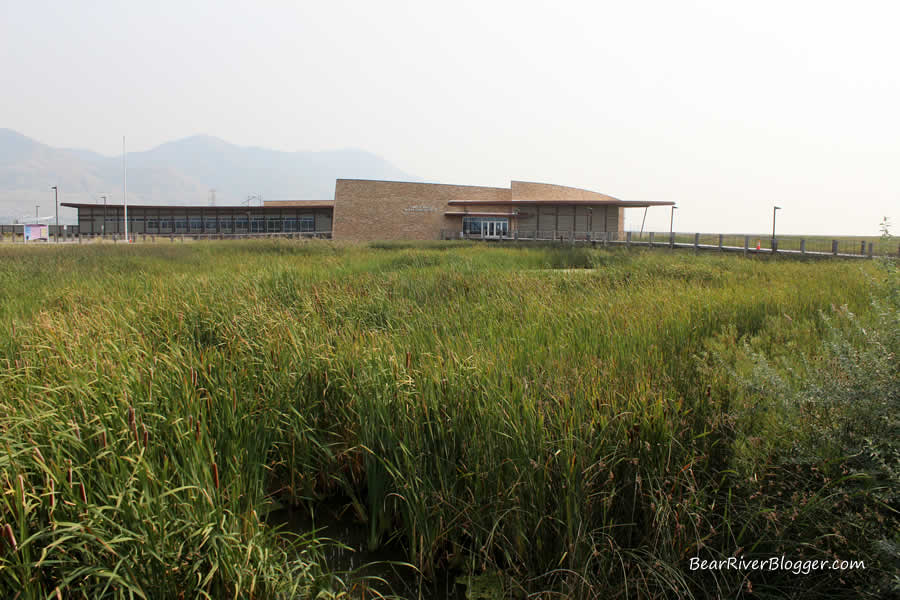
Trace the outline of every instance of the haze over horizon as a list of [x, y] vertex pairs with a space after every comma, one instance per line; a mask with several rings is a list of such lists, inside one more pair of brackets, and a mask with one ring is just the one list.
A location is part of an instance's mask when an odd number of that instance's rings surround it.
[[[779, 205], [778, 230], [784, 233], [876, 235], [883, 216], [900, 228], [900, 110], [900, 76], [895, 64], [900, 42], [894, 31], [900, 12], [892, 3], [759, 2], [739, 7], [706, 0], [685, 3], [469, 2], [442, 4], [395, 2], [360, 4], [349, 2], [253, 5], [226, 1], [136, 5], [111, 3], [6, 3], [0, 38], [3, 59], [0, 125], [55, 148], [76, 148], [120, 158], [123, 134], [130, 154], [202, 133], [235, 145], [289, 152], [360, 148], [415, 178], [442, 183], [506, 186], [512, 178], [587, 188], [627, 200], [675, 200], [675, 229], [683, 231], [770, 231], [773, 204]], [[647, 229], [668, 230], [669, 210], [649, 209]], [[642, 211], [628, 210], [626, 228], [639, 228]]]

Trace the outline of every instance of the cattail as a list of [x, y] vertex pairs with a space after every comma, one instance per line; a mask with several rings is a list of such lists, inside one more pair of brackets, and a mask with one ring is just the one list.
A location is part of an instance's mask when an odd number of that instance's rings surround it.
[[70, 487], [73, 485], [73, 475], [71, 461], [70, 459], [67, 459], [67, 480]]
[[46, 461], [45, 461], [43, 456], [38, 447], [35, 447], [34, 450], [35, 458], [41, 463], [46, 465]]
[[25, 506], [26, 497], [25, 494], [25, 487], [24, 476], [20, 474], [17, 479], [18, 479], [20, 498], [21, 504], [24, 509]]
[[212, 464], [212, 469], [214, 481], [215, 489], [218, 490], [220, 485], [219, 474], [217, 465], [214, 461]]
[[14, 534], [11, 525], [7, 523], [3, 528], [3, 536], [8, 544], [9, 544], [13, 551], [17, 551], [17, 542]]
[[411, 365], [411, 352], [407, 350], [406, 355], [406, 369], [409, 370]]
[[149, 440], [149, 432], [145, 425], [142, 422], [143, 443], [145, 448], [149, 447], [148, 446]]
[[76, 421], [72, 420], [72, 426], [74, 430], [76, 436], [80, 441], [81, 437], [80, 429]]
[[52, 479], [49, 480], [50, 496], [50, 507], [51, 513], [55, 508], [55, 481]]
[[133, 407], [128, 407], [128, 423], [136, 442], [140, 441], [137, 431], [136, 424], [135, 412]]
[[103, 448], [107, 448], [107, 434], [105, 429], [101, 431], [101, 444]]
[[85, 485], [82, 481], [79, 485], [80, 491], [80, 495], [81, 499], [84, 504], [87, 504], [86, 491]]

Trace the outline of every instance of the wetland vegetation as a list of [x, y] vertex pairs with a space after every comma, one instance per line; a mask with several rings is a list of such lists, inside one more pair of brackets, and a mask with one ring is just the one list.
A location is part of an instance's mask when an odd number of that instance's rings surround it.
[[[549, 598], [880, 597], [898, 589], [899, 292], [896, 265], [888, 260], [811, 262], [655, 251], [444, 244], [382, 244], [365, 247], [319, 243], [250, 241], [181, 245], [0, 248], [0, 538], [0, 596], [14, 598], [369, 598], [391, 593], [391, 578], [367, 579], [329, 561], [332, 532], [315, 524], [326, 513], [353, 524], [356, 551], [402, 563], [421, 591], [438, 580], [470, 598]], [[796, 574], [782, 571], [690, 570], [689, 559], [778, 557], [864, 560], [866, 568]]]

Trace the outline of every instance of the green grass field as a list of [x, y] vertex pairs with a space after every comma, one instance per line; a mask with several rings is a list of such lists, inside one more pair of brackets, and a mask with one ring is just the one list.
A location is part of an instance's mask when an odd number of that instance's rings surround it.
[[[310, 532], [280, 530], [266, 515], [284, 506], [311, 513], [335, 506], [366, 528], [365, 550], [398, 549], [425, 583], [444, 573], [468, 583], [468, 598], [572, 598], [859, 597], [884, 595], [897, 586], [898, 533], [898, 296], [896, 268], [884, 261], [797, 262], [778, 259], [578, 248], [516, 248], [471, 244], [383, 244], [366, 247], [284, 241], [17, 249], [0, 247], [0, 490], [0, 596], [26, 598], [371, 598], [386, 586], [327, 568], [327, 541]], [[690, 570], [690, 559], [781, 557], [866, 560], [866, 569], [829, 571]]]

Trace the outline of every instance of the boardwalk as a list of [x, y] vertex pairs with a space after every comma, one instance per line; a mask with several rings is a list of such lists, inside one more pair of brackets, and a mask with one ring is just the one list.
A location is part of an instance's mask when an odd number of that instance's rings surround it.
[[[462, 239], [476, 239], [501, 242], [551, 242], [578, 245], [662, 248], [738, 253], [749, 255], [754, 254], [831, 258], [871, 258], [878, 255], [900, 255], [900, 248], [890, 246], [890, 242], [878, 243], [860, 239], [840, 239], [788, 237], [767, 238], [755, 235], [640, 232], [627, 232], [623, 235], [616, 232], [598, 233], [563, 231], [517, 231], [510, 235], [489, 237], [465, 235]], [[454, 232], [445, 232], [444, 239], [457, 239], [462, 236]]]

